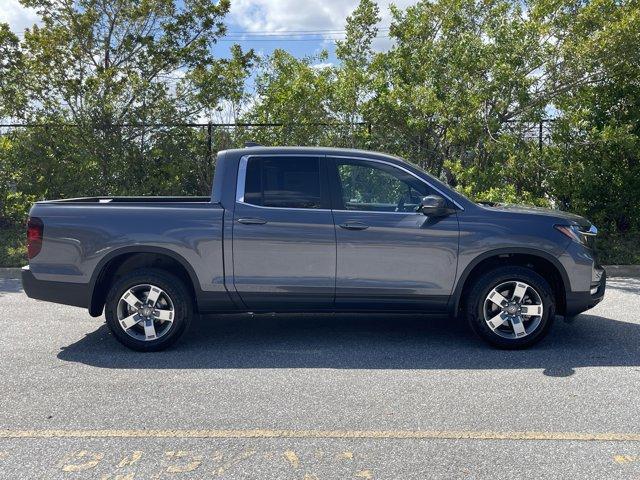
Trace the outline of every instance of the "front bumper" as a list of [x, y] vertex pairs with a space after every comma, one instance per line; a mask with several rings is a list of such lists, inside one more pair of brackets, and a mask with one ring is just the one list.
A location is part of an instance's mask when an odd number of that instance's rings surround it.
[[86, 308], [88, 307], [89, 290], [88, 284], [65, 282], [57, 282], [37, 279], [33, 274], [28, 266], [22, 268], [21, 274], [23, 289], [27, 296], [34, 299]]
[[600, 267], [594, 268], [594, 276], [592, 279], [591, 287], [590, 291], [582, 292], [568, 292], [566, 295], [566, 316], [573, 316], [583, 312], [595, 306], [603, 299], [606, 288], [606, 271]]

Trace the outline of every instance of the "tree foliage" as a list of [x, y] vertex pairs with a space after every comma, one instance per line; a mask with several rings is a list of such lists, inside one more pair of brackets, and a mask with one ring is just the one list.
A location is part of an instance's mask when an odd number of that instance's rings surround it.
[[43, 23], [27, 30], [21, 43], [4, 25], [0, 30], [0, 48], [13, 60], [0, 63], [0, 93], [5, 107], [0, 113], [17, 120], [46, 126], [13, 133], [14, 153], [6, 155], [16, 169], [26, 172], [20, 187], [30, 194], [46, 198], [83, 194], [161, 194], [177, 190], [186, 193], [201, 193], [209, 189], [212, 165], [206, 150], [203, 132], [182, 128], [153, 128], [157, 124], [181, 124], [212, 113], [223, 101], [238, 102], [238, 83], [243, 84], [255, 55], [235, 46], [231, 59], [213, 57], [212, 48], [225, 31], [223, 19], [229, 8], [228, 0], [213, 2], [209, 0], [147, 0], [140, 2], [128, 0], [59, 0], [24, 0], [22, 4], [37, 10]]
[[[241, 146], [246, 139], [268, 144], [346, 146], [381, 150], [407, 158], [476, 200], [555, 206], [586, 215], [611, 237], [639, 238], [640, 216], [636, 206], [640, 200], [640, 4], [635, 0], [422, 0], [404, 9], [392, 7], [388, 41], [378, 37], [381, 13], [374, 0], [362, 0], [346, 20], [344, 39], [335, 43], [335, 61], [325, 52], [301, 59], [280, 48], [264, 59], [235, 45], [223, 59], [215, 57], [212, 48], [224, 33], [229, 0], [20, 0], [38, 11], [43, 22], [19, 36], [0, 24], [0, 116], [44, 126], [13, 131], [0, 142], [0, 194], [5, 222], [24, 216], [23, 206], [35, 198], [93, 194], [200, 194], [208, 192], [217, 149]], [[278, 124], [263, 128], [195, 129], [175, 125], [204, 119], [216, 122]], [[215, 147], [207, 151], [208, 139]]]
[[[337, 64], [318, 73], [313, 68], [314, 59], [297, 59], [278, 51], [263, 67], [265, 72], [254, 111], [273, 121], [361, 121], [372, 127], [354, 130], [346, 143], [385, 151], [404, 157], [445, 180], [464, 193], [479, 200], [563, 207], [589, 216], [610, 232], [639, 231], [640, 216], [635, 208], [640, 194], [639, 148], [640, 5], [634, 0], [536, 0], [524, 2], [509, 0], [423, 0], [403, 10], [392, 6], [391, 45], [380, 52], [372, 49], [379, 19], [378, 7], [370, 0], [363, 0], [347, 21], [345, 40], [336, 43]], [[315, 130], [302, 137], [312, 142], [326, 139]], [[272, 143], [287, 143], [288, 134], [274, 136]]]

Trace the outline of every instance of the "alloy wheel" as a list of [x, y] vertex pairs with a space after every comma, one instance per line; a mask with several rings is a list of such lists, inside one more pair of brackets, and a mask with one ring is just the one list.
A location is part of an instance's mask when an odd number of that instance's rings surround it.
[[161, 338], [170, 331], [175, 315], [175, 310], [173, 302], [168, 294], [159, 287], [148, 284], [142, 284], [131, 287], [123, 293], [118, 303], [116, 312], [119, 325], [130, 337], [143, 341], [152, 341]]
[[514, 280], [501, 283], [491, 290], [484, 301], [483, 309], [485, 322], [493, 332], [503, 338], [512, 339], [522, 338], [531, 334], [539, 327], [543, 316], [543, 304], [540, 294], [531, 286], [521, 281]]

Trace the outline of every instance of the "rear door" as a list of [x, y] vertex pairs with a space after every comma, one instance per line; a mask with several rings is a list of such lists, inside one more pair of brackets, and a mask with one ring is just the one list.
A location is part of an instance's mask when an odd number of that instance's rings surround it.
[[334, 214], [337, 245], [336, 306], [340, 308], [369, 309], [383, 308], [428, 310], [433, 311], [444, 310], [455, 279], [457, 263], [459, 228], [456, 214], [441, 218], [429, 218], [415, 211], [422, 197], [439, 192], [408, 170], [391, 163], [377, 160], [328, 157], [327, 164], [333, 192]]
[[248, 308], [257, 310], [322, 309], [334, 306], [336, 251], [334, 225], [330, 205], [329, 192], [323, 156], [283, 155], [246, 156], [240, 160], [233, 226], [233, 275], [235, 288]]

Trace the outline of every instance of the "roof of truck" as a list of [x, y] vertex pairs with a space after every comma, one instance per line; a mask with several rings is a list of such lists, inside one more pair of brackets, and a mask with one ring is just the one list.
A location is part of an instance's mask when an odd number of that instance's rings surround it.
[[358, 149], [327, 147], [293, 146], [252, 146], [244, 148], [232, 149], [219, 152], [234, 155], [254, 155], [279, 153], [296, 154], [307, 154], [311, 153], [321, 155], [351, 156], [375, 158], [379, 158], [392, 159], [398, 161], [404, 161], [403, 159], [396, 156], [384, 153]]

